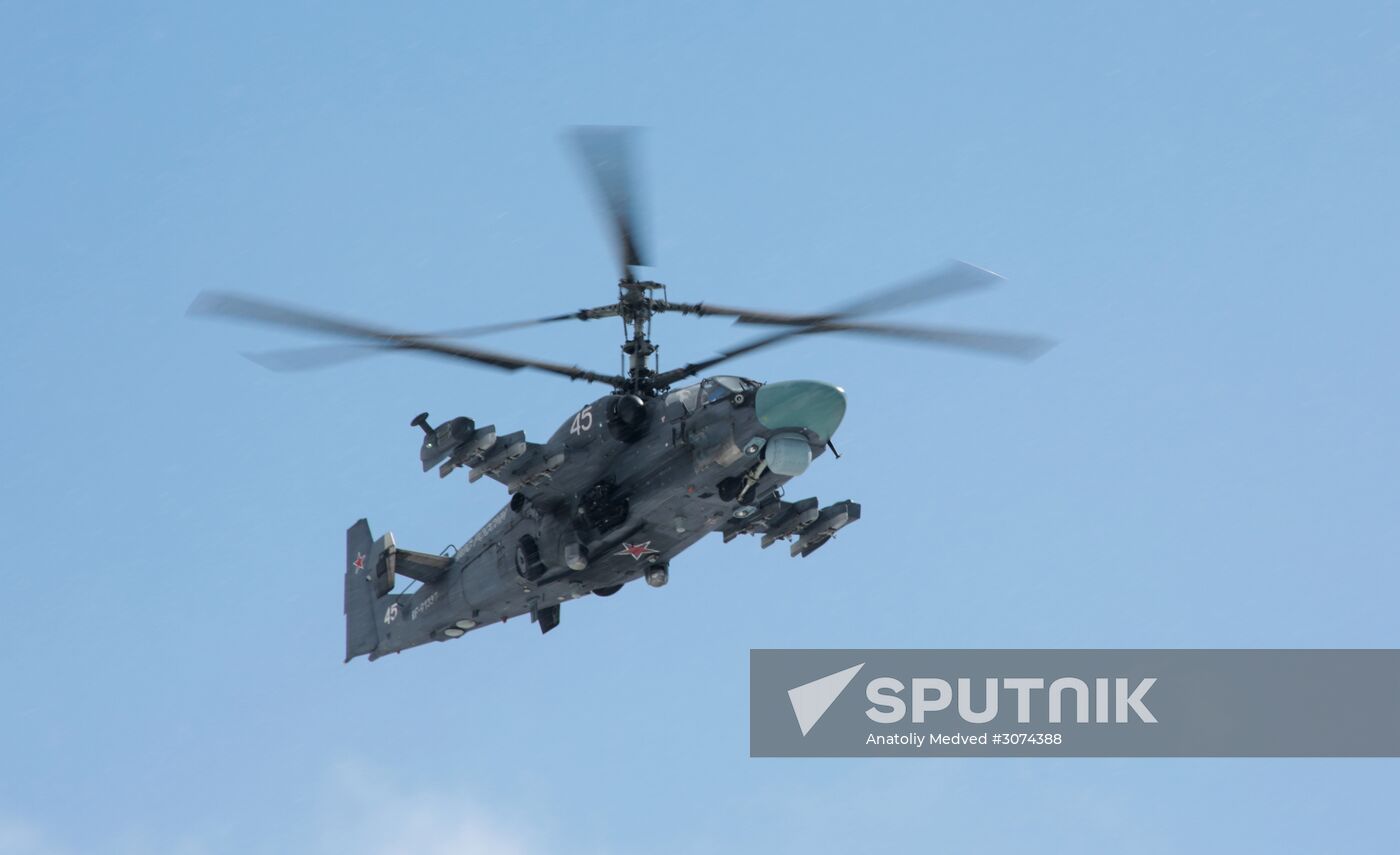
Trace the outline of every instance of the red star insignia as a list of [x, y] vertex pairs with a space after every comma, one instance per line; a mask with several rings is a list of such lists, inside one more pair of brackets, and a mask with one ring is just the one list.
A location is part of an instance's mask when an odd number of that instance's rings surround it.
[[365, 557], [363, 553], [359, 553], [352, 563], [355, 570], [360, 571], [364, 570], [364, 561]]
[[650, 548], [650, 541], [639, 544], [624, 543], [621, 550], [614, 555], [629, 555], [635, 560], [640, 560], [640, 558], [647, 554], [655, 554], [659, 551]]

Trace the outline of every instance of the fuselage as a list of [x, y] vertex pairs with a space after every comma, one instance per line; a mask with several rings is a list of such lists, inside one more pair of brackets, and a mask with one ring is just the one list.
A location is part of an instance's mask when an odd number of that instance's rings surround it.
[[844, 391], [817, 381], [789, 381], [764, 385], [737, 377], [716, 377], [645, 400], [616, 394], [599, 398], [571, 414], [543, 447], [545, 456], [563, 454], [563, 463], [542, 483], [523, 488], [454, 554], [451, 570], [403, 600], [394, 620], [382, 628], [378, 655], [460, 635], [488, 624], [539, 611], [596, 592], [604, 595], [656, 568], [663, 568], [701, 537], [747, 516], [822, 453], [845, 412]]

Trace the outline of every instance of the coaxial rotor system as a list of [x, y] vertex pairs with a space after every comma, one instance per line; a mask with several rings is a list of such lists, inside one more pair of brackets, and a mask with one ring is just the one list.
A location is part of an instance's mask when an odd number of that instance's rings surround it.
[[[314, 369], [393, 351], [412, 351], [463, 360], [510, 371], [530, 369], [584, 381], [608, 384], [620, 393], [652, 396], [723, 362], [803, 336], [839, 333], [944, 347], [1021, 360], [1032, 360], [1053, 346], [1052, 340], [1033, 335], [878, 321], [871, 317], [987, 288], [1003, 280], [997, 274], [963, 262], [951, 262], [930, 273], [860, 297], [828, 310], [805, 313], [779, 312], [700, 302], [670, 302], [664, 284], [637, 277], [637, 268], [650, 266], [636, 214], [637, 184], [633, 170], [636, 129], [613, 127], [575, 128], [569, 138], [590, 179], [611, 232], [620, 269], [617, 300], [609, 304], [530, 319], [425, 332], [409, 332], [228, 292], [204, 292], [193, 301], [188, 313], [276, 326], [340, 339], [334, 344], [249, 354], [249, 359], [276, 371]], [[625, 326], [625, 373], [597, 372], [583, 367], [462, 344], [458, 340], [541, 325], [619, 317]], [[650, 340], [652, 318], [662, 313], [729, 318], [738, 324], [776, 328], [703, 359], [664, 370], [656, 362], [657, 347]]]

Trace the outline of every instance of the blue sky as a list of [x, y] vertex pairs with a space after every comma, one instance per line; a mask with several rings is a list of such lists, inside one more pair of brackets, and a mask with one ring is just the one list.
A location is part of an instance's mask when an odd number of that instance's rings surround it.
[[[1394, 4], [702, 4], [377, 4], [0, 4], [0, 271], [7, 325], [0, 342], [6, 630], [0, 722], [0, 853], [72, 853], [832, 851], [871, 847], [987, 851], [1390, 851], [1396, 831], [1393, 761], [1217, 760], [776, 761], [747, 758], [747, 654], [751, 647], [1394, 646], [1400, 553], [1399, 314], [1400, 13]], [[1008, 277], [998, 292], [918, 310], [913, 318], [1046, 333], [1062, 345], [1031, 367], [852, 340], [799, 343], [734, 363], [747, 376], [831, 379], [850, 393], [839, 462], [824, 457], [789, 493], [862, 501], [865, 519], [805, 563], [747, 541], [701, 543], [673, 566], [671, 585], [573, 604], [547, 639], [524, 621], [378, 662], [341, 665], [340, 567], [344, 528], [359, 517], [425, 551], [464, 540], [505, 501], [500, 486], [421, 474], [412, 415], [468, 415], [544, 438], [593, 392], [583, 385], [397, 356], [299, 376], [263, 372], [237, 352], [300, 343], [276, 332], [186, 320], [183, 309], [202, 288], [238, 290], [419, 328], [474, 324], [596, 305], [612, 294], [609, 244], [559, 133], [573, 123], [642, 124], [655, 272], [676, 298], [806, 310], [960, 257]], [[492, 338], [491, 345], [612, 369], [619, 330], [605, 323]], [[671, 366], [744, 336], [720, 321], [662, 318], [655, 333]]]

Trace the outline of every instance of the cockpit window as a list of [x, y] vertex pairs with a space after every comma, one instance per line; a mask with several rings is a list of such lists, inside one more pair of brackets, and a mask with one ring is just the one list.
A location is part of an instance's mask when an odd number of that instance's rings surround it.
[[709, 378], [699, 383], [670, 392], [665, 399], [667, 406], [677, 402], [683, 405], [687, 412], [694, 412], [701, 404], [706, 405], [727, 399], [735, 394], [756, 389], [762, 384], [739, 377], [726, 375]]
[[701, 385], [701, 396], [706, 405], [723, 400], [731, 394], [727, 388], [712, 379], [704, 381]]
[[698, 407], [701, 384], [694, 384], [671, 392], [666, 397], [665, 402], [668, 407], [674, 403], [680, 403], [687, 412], [694, 412]]
[[700, 391], [704, 403], [708, 404], [724, 400], [737, 393], [745, 392], [755, 387], [752, 382], [735, 376], [718, 376], [706, 380], [701, 384]]

